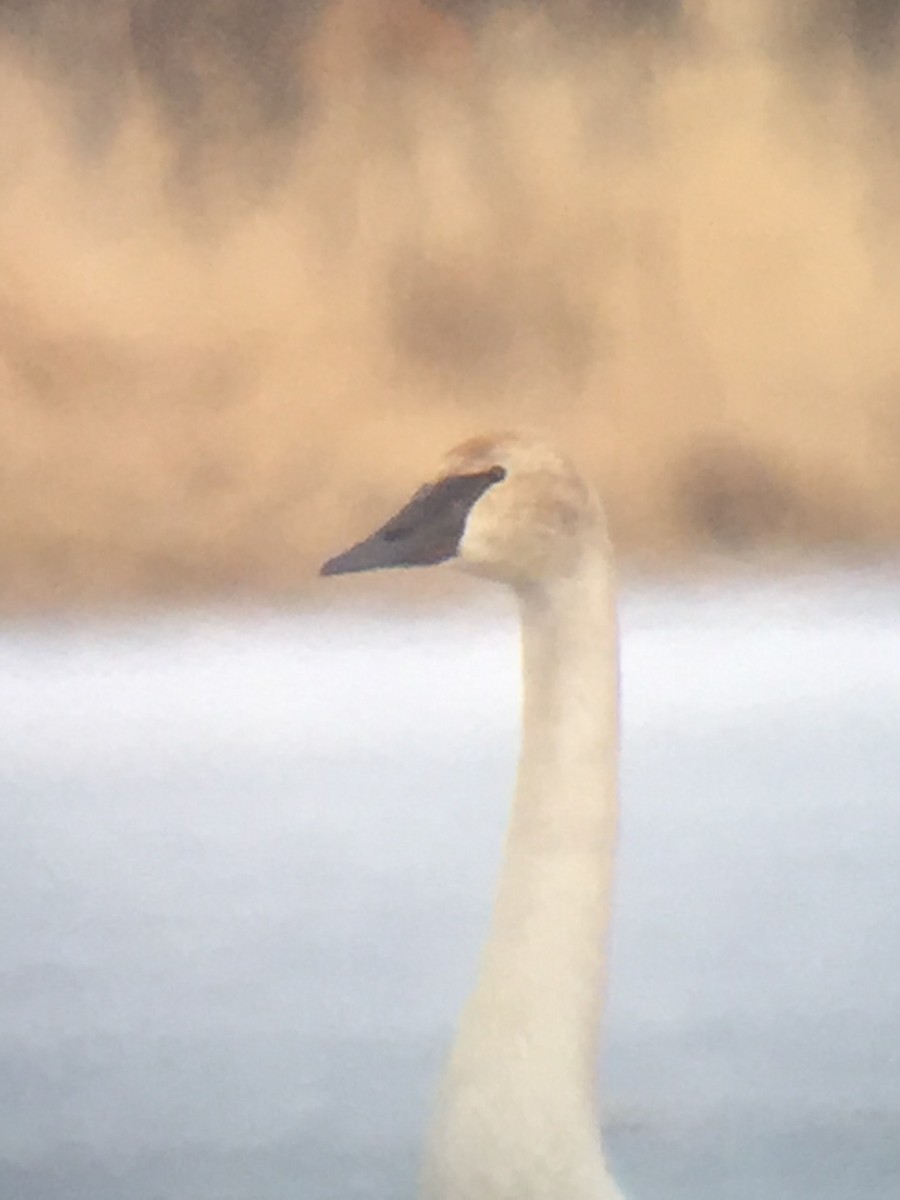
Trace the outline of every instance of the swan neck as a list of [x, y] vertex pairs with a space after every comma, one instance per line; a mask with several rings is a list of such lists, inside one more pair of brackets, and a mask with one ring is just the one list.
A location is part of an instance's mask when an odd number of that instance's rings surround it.
[[492, 924], [477, 986], [463, 1014], [430, 1136], [423, 1181], [426, 1200], [607, 1200], [621, 1200], [604, 1159], [595, 1084], [616, 818], [617, 669], [613, 582], [606, 548], [600, 546], [567, 577], [520, 594], [524, 682], [523, 737], [516, 790]]
[[605, 952], [616, 828], [617, 723], [617, 643], [613, 577], [604, 546], [586, 554], [575, 572], [521, 594], [523, 689], [522, 742], [516, 789], [492, 925], [479, 982], [467, 1017], [493, 1031], [501, 1021], [506, 1031], [494, 1044], [498, 1054], [515, 1042], [529, 1045], [532, 1063], [562, 1090], [581, 1090], [584, 1098], [593, 1097], [598, 1033], [604, 987]]

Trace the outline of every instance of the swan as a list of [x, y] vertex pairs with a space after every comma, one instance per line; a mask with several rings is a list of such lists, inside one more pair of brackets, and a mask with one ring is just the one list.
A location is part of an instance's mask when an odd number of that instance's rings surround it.
[[475, 988], [461, 1015], [426, 1144], [421, 1194], [427, 1200], [622, 1200], [603, 1155], [595, 1080], [617, 820], [618, 681], [614, 570], [603, 510], [588, 485], [564, 457], [534, 437], [513, 433], [471, 439], [449, 452], [438, 471], [387, 524], [320, 568], [323, 575], [450, 562], [512, 588], [521, 614], [523, 687], [522, 738], [515, 794], [492, 921]]

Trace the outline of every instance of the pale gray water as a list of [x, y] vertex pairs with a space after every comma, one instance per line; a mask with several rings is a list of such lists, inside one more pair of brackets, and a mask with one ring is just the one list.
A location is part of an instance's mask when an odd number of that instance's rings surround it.
[[[200, 616], [117, 625], [8, 627], [0, 636], [0, 861], [0, 1200], [392, 1200], [409, 1196], [430, 1088], [483, 933], [514, 765], [517, 689], [513, 613], [494, 609], [483, 616], [413, 618]], [[897, 1200], [900, 1176], [900, 581], [872, 576], [742, 588], [634, 592], [625, 599], [625, 805], [606, 1072], [610, 1151], [632, 1200]]]

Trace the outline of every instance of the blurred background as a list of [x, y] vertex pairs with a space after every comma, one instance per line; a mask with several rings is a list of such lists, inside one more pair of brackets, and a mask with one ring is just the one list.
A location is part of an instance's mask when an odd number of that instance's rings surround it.
[[408, 492], [453, 438], [514, 423], [548, 427], [594, 475], [608, 502], [618, 546], [632, 561], [682, 569], [727, 553], [782, 563], [807, 552], [870, 559], [892, 554], [900, 539], [900, 81], [895, 0], [809, 0], [787, 6], [762, 0], [434, 0], [269, 0], [1, 0], [0, 34], [0, 424], [4, 500], [0, 510], [0, 611], [8, 613], [194, 596], [295, 594], [318, 561]]

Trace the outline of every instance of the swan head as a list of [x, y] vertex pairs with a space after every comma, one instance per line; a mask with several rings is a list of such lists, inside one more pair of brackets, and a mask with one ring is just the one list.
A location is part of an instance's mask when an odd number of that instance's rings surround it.
[[569, 573], [579, 561], [586, 546], [603, 526], [599, 507], [587, 485], [565, 458], [539, 440], [515, 434], [469, 439], [446, 454], [436, 474], [391, 518], [368, 537], [323, 565], [322, 575], [451, 562], [477, 574], [520, 588]]

